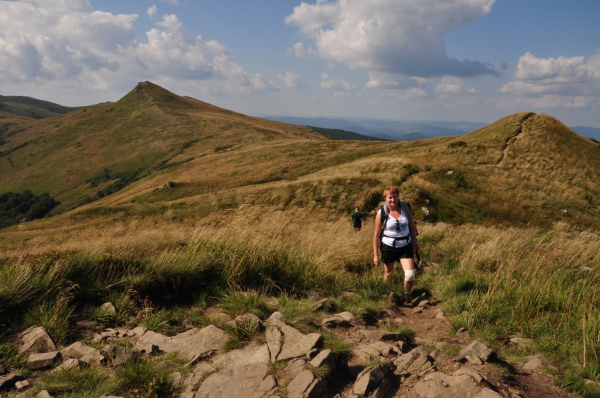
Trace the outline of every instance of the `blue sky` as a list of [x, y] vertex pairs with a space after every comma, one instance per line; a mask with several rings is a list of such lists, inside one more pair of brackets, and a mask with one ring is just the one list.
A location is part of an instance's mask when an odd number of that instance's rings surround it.
[[410, 120], [432, 120], [492, 122], [511, 113], [526, 110], [549, 113], [569, 125], [600, 126], [600, 1], [512, 0], [313, 0], [305, 2], [293, 0], [153, 0], [38, 0], [0, 1], [0, 95], [26, 95], [67, 105], [79, 105], [118, 100], [140, 81], [150, 80], [180, 95], [187, 95], [236, 111], [252, 115], [348, 117], [352, 116]]

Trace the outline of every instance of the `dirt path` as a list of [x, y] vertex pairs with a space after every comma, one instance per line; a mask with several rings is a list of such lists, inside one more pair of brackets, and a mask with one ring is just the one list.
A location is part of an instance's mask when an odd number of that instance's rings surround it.
[[524, 133], [524, 124], [526, 120], [530, 117], [534, 115], [535, 114], [532, 114], [524, 119], [522, 122], [520, 127], [516, 135], [513, 136], [506, 140], [505, 145], [503, 150], [503, 154], [501, 158], [496, 164], [497, 167], [501, 167], [503, 164], [508, 154], [509, 149], [512, 144], [523, 137]]

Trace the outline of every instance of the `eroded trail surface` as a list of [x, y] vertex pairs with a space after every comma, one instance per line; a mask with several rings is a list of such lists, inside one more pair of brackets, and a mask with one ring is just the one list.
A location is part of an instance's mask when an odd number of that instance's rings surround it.
[[508, 139], [507, 140], [504, 147], [502, 156], [501, 158], [496, 164], [497, 167], [501, 167], [503, 164], [508, 155], [509, 149], [512, 144], [523, 137], [524, 133], [524, 125], [526, 120], [530, 117], [534, 115], [535, 114], [531, 114], [523, 120], [519, 129], [516, 135], [513, 136]]
[[[32, 327], [17, 337], [14, 343], [19, 352], [29, 356], [28, 366], [36, 377], [27, 377], [12, 373], [0, 375], [0, 389], [15, 395], [18, 389], [37, 394], [21, 396], [53, 397], [52, 393], [34, 386], [44, 373], [91, 366], [115, 368], [133, 360], [152, 361], [154, 371], [169, 375], [180, 390], [176, 395], [184, 398], [227, 397], [266, 398], [336, 397], [343, 398], [373, 397], [438, 398], [565, 398], [573, 396], [555, 387], [554, 378], [543, 370], [553, 366], [542, 356], [532, 356], [527, 363], [510, 363], [497, 356], [493, 348], [484, 340], [472, 340], [467, 329], [451, 336], [448, 320], [437, 302], [431, 302], [424, 294], [408, 304], [383, 309], [378, 318], [365, 311], [343, 312], [324, 318], [315, 318], [311, 327], [302, 331], [292, 326], [294, 320], [285, 321], [281, 313], [276, 312], [264, 321], [249, 313], [227, 321], [225, 314], [213, 313], [229, 324], [229, 333], [236, 328], [255, 338], [244, 348], [224, 352], [223, 348], [230, 334], [213, 324], [200, 329], [189, 326], [189, 330], [175, 336], [168, 336], [139, 327], [132, 329], [104, 329], [91, 325], [87, 326], [91, 343], [77, 342], [67, 347], [57, 347], [43, 327]], [[417, 334], [411, 339], [401, 332], [405, 325]], [[526, 339], [513, 338], [506, 344], [530, 344]], [[351, 347], [351, 354], [339, 348], [342, 341]], [[124, 398], [137, 397], [135, 391], [122, 394]], [[315, 312], [325, 303], [323, 299], [315, 303]], [[353, 293], [344, 293], [341, 298], [351, 297]], [[178, 364], [172, 358], [179, 358]]]

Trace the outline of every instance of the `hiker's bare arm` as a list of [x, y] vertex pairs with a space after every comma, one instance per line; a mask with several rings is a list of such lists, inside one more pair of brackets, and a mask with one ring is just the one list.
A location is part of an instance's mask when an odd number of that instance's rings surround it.
[[374, 265], [378, 265], [379, 263], [379, 252], [378, 254], [379, 247], [379, 243], [381, 228], [382, 228], [381, 221], [381, 213], [377, 212], [375, 219], [375, 224], [373, 240], [373, 261]]

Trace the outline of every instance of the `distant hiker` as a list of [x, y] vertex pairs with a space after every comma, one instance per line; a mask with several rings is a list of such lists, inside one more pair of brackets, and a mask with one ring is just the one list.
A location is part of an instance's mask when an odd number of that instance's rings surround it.
[[[379, 251], [381, 249], [381, 259], [384, 264], [384, 282], [391, 282], [395, 263], [399, 261], [404, 271], [404, 299], [406, 303], [411, 302], [411, 291], [413, 287], [416, 274], [414, 260], [414, 256], [417, 251], [417, 231], [412, 210], [409, 203], [399, 200], [399, 189], [395, 186], [389, 186], [383, 192], [385, 204], [377, 213], [375, 219], [375, 227], [373, 239], [373, 263], [377, 266], [380, 260]], [[393, 297], [398, 297], [393, 293]]]
[[351, 215], [352, 220], [352, 224], [354, 228], [355, 232], [357, 232], [361, 230], [362, 226], [362, 220], [363, 214], [360, 212], [358, 207], [356, 207], [354, 211]]

